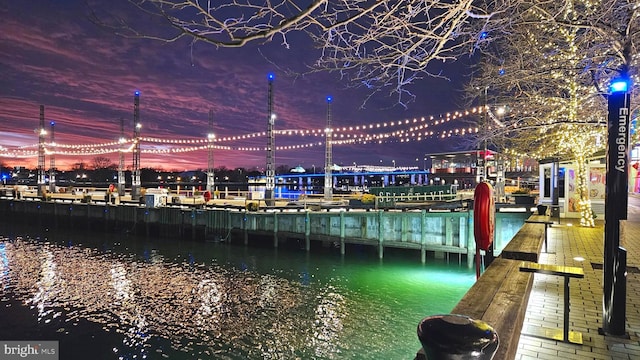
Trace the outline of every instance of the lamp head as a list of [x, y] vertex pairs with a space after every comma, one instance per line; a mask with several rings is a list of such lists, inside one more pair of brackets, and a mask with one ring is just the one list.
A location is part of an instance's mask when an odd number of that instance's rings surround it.
[[629, 87], [629, 80], [627, 79], [621, 78], [617, 78], [612, 81], [610, 85], [610, 90], [612, 93], [619, 92], [627, 92]]

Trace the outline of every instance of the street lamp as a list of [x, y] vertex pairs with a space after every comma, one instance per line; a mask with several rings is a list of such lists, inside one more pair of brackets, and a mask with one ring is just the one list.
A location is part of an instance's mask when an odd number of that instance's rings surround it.
[[394, 160], [392, 160], [392, 162], [394, 170], [395, 170], [396, 166], [396, 161]]

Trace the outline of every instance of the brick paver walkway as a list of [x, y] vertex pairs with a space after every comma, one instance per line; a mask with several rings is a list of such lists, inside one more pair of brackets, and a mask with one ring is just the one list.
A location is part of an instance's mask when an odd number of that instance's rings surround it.
[[[626, 313], [626, 329], [630, 339], [599, 335], [598, 330], [602, 324], [603, 272], [597, 264], [603, 264], [604, 242], [603, 221], [598, 221], [596, 228], [582, 228], [576, 225], [580, 222], [569, 219], [562, 219], [562, 224], [556, 225], [549, 229], [549, 254], [542, 253], [540, 263], [582, 267], [586, 276], [582, 279], [571, 279], [570, 284], [570, 323], [569, 330], [582, 332], [584, 345], [576, 345], [521, 334], [516, 360], [545, 359], [640, 359], [640, 270], [640, 208], [630, 204], [625, 239], [621, 239], [621, 245], [627, 249], [628, 263]], [[526, 334], [531, 327], [542, 326], [561, 329], [563, 325], [563, 277], [535, 274], [534, 281], [522, 333]], [[577, 257], [583, 257], [584, 261], [576, 260]]]

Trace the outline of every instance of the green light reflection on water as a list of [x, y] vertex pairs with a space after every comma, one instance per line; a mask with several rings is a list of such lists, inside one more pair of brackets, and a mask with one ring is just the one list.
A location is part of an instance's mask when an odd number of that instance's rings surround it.
[[[339, 277], [344, 280], [344, 287], [336, 286], [344, 291], [343, 296], [350, 300], [351, 318], [367, 324], [359, 329], [379, 329], [368, 333], [345, 332], [345, 337], [354, 358], [368, 358], [354, 354], [375, 354], [381, 358], [398, 359], [410, 358], [420, 346], [416, 334], [417, 323], [425, 316], [443, 313], [449, 313], [475, 280], [475, 276], [469, 269], [440, 263], [423, 266], [413, 263], [389, 263], [382, 265], [362, 265], [348, 268], [349, 277]], [[361, 345], [370, 344], [366, 348]], [[363, 313], [365, 318], [361, 318]]]
[[[466, 262], [459, 266], [456, 260], [449, 264], [429, 257], [427, 264], [422, 265], [415, 252], [395, 252], [388, 249], [383, 260], [379, 260], [372, 249], [360, 248], [347, 249], [347, 253], [343, 258], [334, 251], [313, 251], [309, 254], [291, 249], [271, 249], [211, 244], [191, 243], [181, 249], [181, 254], [170, 253], [175, 261], [186, 260], [191, 254], [196, 262], [227, 266], [245, 272], [277, 277], [302, 286], [306, 298], [315, 300], [314, 308], [295, 310], [300, 312], [300, 318], [292, 321], [307, 323], [310, 315], [314, 312], [311, 330], [304, 325], [300, 332], [306, 334], [306, 347], [296, 351], [302, 358], [329, 359], [403, 359], [412, 358], [420, 347], [416, 332], [417, 323], [425, 316], [449, 312], [475, 281], [473, 270], [466, 267]], [[271, 344], [283, 341], [265, 339]], [[157, 242], [148, 245], [158, 246]]]

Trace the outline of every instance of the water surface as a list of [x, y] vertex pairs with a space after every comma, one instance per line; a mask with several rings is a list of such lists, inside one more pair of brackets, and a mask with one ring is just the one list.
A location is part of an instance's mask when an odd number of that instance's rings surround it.
[[450, 265], [432, 258], [423, 266], [416, 251], [385, 251], [385, 260], [379, 261], [375, 249], [367, 247], [348, 247], [346, 257], [341, 257], [337, 249], [318, 247], [307, 253], [298, 249], [250, 247], [232, 244], [141, 238], [123, 234], [101, 234], [86, 231], [66, 232], [34, 227], [27, 230], [0, 223], [0, 319], [0, 340], [60, 340], [61, 359], [105, 358], [113, 359], [412, 359], [420, 345], [416, 336], [416, 326], [423, 316], [449, 312], [474, 282], [474, 271], [453, 261]]

